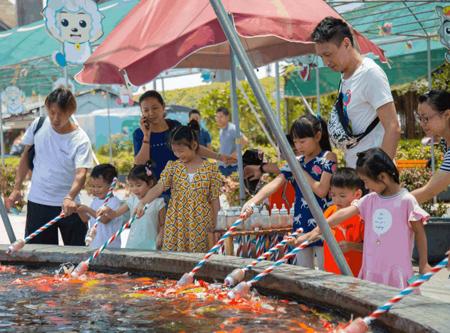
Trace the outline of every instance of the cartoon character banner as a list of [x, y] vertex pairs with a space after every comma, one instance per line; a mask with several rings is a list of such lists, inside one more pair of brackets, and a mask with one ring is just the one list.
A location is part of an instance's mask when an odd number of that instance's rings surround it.
[[300, 56], [299, 56], [292, 58], [287, 59], [287, 62], [294, 64], [297, 68], [296, 71], [300, 77], [303, 81], [307, 81], [310, 79], [310, 75], [311, 69], [312, 67], [316, 66], [316, 55], [312, 54], [308, 54]]
[[1, 103], [5, 106], [6, 112], [4, 111], [2, 112], [6, 115], [17, 115], [25, 112], [26, 110], [24, 105], [25, 97], [24, 93], [18, 87], [14, 86], [8, 86], [1, 94]]
[[440, 38], [441, 43], [447, 48], [447, 53], [446, 51], [445, 57], [447, 62], [450, 62], [450, 6], [445, 7], [439, 6], [437, 6], [436, 9], [437, 14], [441, 20], [441, 24], [438, 31]]
[[100, 39], [103, 33], [102, 21], [104, 17], [100, 12], [97, 4], [92, 0], [48, 0], [46, 6], [43, 11], [46, 27], [50, 35], [62, 43], [62, 49], [53, 54], [53, 59], [59, 66], [64, 67], [68, 64], [75, 64], [79, 65], [84, 63], [92, 53], [92, 43]]

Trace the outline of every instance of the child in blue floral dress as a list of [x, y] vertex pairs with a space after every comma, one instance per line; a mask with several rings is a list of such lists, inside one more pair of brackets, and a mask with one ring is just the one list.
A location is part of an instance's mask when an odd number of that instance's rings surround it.
[[[293, 139], [296, 150], [299, 156], [297, 158], [305, 173], [305, 176], [314, 193], [319, 206], [324, 210], [328, 207], [330, 200], [328, 193], [329, 193], [332, 174], [336, 169], [336, 155], [332, 153], [326, 124], [324, 120], [319, 117], [308, 114], [297, 119], [291, 127], [290, 134]], [[251, 214], [252, 210], [252, 204], [258, 204], [275, 192], [288, 181], [292, 183], [295, 189], [294, 220], [293, 231], [303, 227], [304, 233], [314, 229], [317, 225], [298, 185], [295, 180], [291, 171], [287, 165], [281, 169], [281, 174], [263, 188], [251, 199], [245, 204], [242, 210], [242, 214]], [[301, 266], [314, 268], [314, 257], [317, 257], [318, 265], [321, 270], [323, 267], [323, 245], [320, 240], [297, 254], [296, 263]]]

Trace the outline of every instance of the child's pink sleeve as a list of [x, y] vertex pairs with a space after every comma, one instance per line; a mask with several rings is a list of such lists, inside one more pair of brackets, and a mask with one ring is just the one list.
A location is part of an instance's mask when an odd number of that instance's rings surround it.
[[353, 201], [351, 204], [353, 206], [359, 209], [359, 214], [361, 217], [362, 222], [364, 223], [365, 220], [367, 220], [368, 211], [369, 203], [371, 199], [371, 194], [367, 194], [361, 198]]
[[408, 208], [408, 225], [411, 227], [410, 223], [413, 222], [422, 221], [420, 222], [426, 223], [430, 217], [430, 215], [421, 207], [420, 206], [415, 197], [409, 193]]

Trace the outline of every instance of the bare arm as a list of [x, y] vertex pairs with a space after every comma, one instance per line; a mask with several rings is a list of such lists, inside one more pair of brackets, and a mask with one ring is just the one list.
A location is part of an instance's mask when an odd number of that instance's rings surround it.
[[228, 156], [217, 153], [210, 149], [204, 146], [200, 145], [199, 147], [199, 151], [198, 152], [201, 157], [205, 158], [209, 158], [220, 161], [225, 163], [229, 163], [228, 162], [229, 157]]
[[330, 225], [331, 226], [337, 225], [354, 216], [359, 214], [360, 213], [359, 209], [355, 206], [352, 205], [341, 209], [337, 211], [327, 219], [327, 221]]
[[164, 191], [164, 186], [162, 182], [160, 181], [153, 187], [152, 187], [140, 201], [144, 205], [151, 202], [160, 196]]
[[89, 207], [85, 205], [79, 205], [77, 209], [77, 212], [81, 219], [84, 223], [87, 223], [90, 217], [96, 217], [96, 211]]
[[90, 214], [89, 214], [87, 210], [88, 207], [84, 205], [80, 205], [77, 210], [77, 212], [81, 220], [86, 224], [87, 224], [90, 218], [90, 216], [94, 216]]
[[212, 218], [211, 222], [210, 229], [209, 231], [213, 232], [215, 230], [217, 222], [217, 216], [220, 209], [220, 203], [219, 198], [217, 198], [211, 201], [212, 214]]
[[362, 242], [358, 243], [356, 242], [342, 241], [338, 243], [341, 248], [342, 252], [345, 253], [352, 250], [354, 251], [363, 252], [363, 244]]
[[450, 184], [450, 173], [442, 170], [438, 170], [424, 186], [411, 192], [413, 196], [414, 195], [419, 203], [425, 202], [433, 198], [433, 197], [447, 189]]
[[[323, 172], [319, 181], [315, 181], [307, 172], [303, 172], [307, 180], [313, 191], [318, 197], [323, 198], [327, 196], [329, 191], [331, 182], [332, 174], [331, 174], [327, 172]], [[331, 152], [327, 154], [327, 160], [335, 162], [337, 162], [337, 155]]]
[[259, 192], [244, 205], [245, 206], [252, 203], [254, 204], [258, 204], [275, 192], [286, 182], [284, 175], [280, 174], [274, 179], [269, 183], [262, 188]]
[[415, 235], [415, 239], [418, 251], [419, 257], [419, 271], [421, 275], [429, 271], [430, 267], [428, 263], [428, 259], [427, 240], [424, 227], [422, 221], [415, 221], [410, 223]]
[[79, 168], [75, 170], [75, 177], [69, 192], [63, 200], [62, 209], [65, 215], [69, 216], [77, 211], [77, 205], [74, 200], [79, 193], [83, 187], [85, 183], [88, 169], [86, 168]]
[[28, 157], [28, 153], [31, 146], [30, 145], [26, 145], [20, 159], [19, 165], [18, 166], [16, 172], [15, 184], [13, 190], [8, 198], [5, 203], [7, 209], [14, 206], [15, 202], [20, 201], [22, 197], [21, 191], [23, 182], [29, 170]]
[[96, 213], [94, 210], [94, 215], [92, 215], [93, 217], [100, 216], [100, 222], [105, 223], [107, 223], [113, 219], [119, 217], [123, 215], [130, 210], [127, 204], [122, 204], [118, 209], [114, 211], [114, 210], [107, 206], [101, 207]]
[[142, 130], [143, 134], [142, 144], [140, 149], [139, 151], [134, 158], [134, 163], [138, 165], [145, 165], [147, 161], [149, 161], [151, 156], [150, 155], [150, 145], [151, 131], [149, 125], [145, 123], [144, 117], [140, 117], [140, 129]]
[[160, 250], [162, 247], [164, 235], [164, 227], [166, 212], [166, 208], [164, 207], [159, 211], [158, 218], [158, 231], [156, 245], [157, 250]]
[[137, 165], [145, 165], [147, 161], [151, 160], [150, 159], [150, 146], [149, 141], [151, 139], [147, 139], [144, 137], [141, 147], [141, 148], [134, 158], [134, 163]]
[[[359, 209], [353, 205], [348, 207], [341, 209], [337, 211], [330, 217], [327, 220], [330, 226], [333, 226], [341, 223], [355, 215], [359, 214]], [[318, 238], [322, 233], [318, 225], [311, 231], [296, 238], [297, 239], [288, 238], [289, 240], [288, 242], [290, 245], [297, 246], [306, 241], [312, 241]]]
[[377, 113], [381, 123], [385, 131], [381, 148], [393, 159], [395, 158], [397, 148], [400, 138], [401, 130], [399, 125], [396, 111], [395, 106], [393, 102], [389, 102], [382, 106], [377, 109]]

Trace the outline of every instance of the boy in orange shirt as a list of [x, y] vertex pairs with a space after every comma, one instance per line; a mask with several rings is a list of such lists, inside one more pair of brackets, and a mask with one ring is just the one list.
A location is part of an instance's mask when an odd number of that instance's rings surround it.
[[[359, 215], [357, 215], [338, 225], [331, 228], [335, 238], [342, 250], [353, 275], [357, 277], [361, 267], [362, 261], [363, 238], [364, 232], [364, 226]], [[333, 203], [324, 213], [325, 218], [328, 218], [338, 210], [350, 206], [353, 201], [362, 197], [364, 189], [364, 185], [353, 168], [339, 168], [333, 175], [331, 181], [330, 195]], [[331, 273], [340, 274], [341, 273], [334, 259], [326, 242], [324, 242], [324, 270]]]

